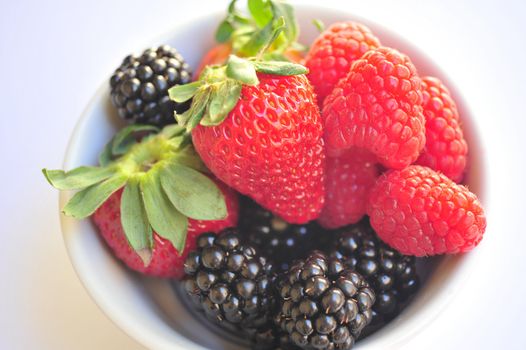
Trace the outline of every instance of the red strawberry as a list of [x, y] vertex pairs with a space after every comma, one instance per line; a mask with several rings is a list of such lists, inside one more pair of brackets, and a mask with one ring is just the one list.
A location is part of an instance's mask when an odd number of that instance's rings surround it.
[[312, 84], [317, 95], [319, 104], [321, 107], [326, 96], [330, 94], [340, 79], [345, 77], [348, 73], [353, 62], [358, 59], [366, 52], [372, 49], [380, 46], [380, 42], [371, 32], [367, 27], [361, 24], [349, 21], [336, 23], [332, 25], [319, 35], [311, 46], [309, 51], [305, 60], [305, 64], [309, 70], [308, 77]]
[[354, 146], [365, 148], [375, 154], [380, 162], [388, 168], [403, 168], [416, 160], [425, 143], [425, 123], [422, 111], [422, 97], [421, 80], [418, 76], [415, 68], [408, 57], [393, 49], [383, 47], [369, 51], [360, 59], [354, 62], [348, 75], [340, 81], [331, 94], [325, 99], [322, 113], [325, 129], [324, 138], [329, 152], [337, 152]]
[[241, 193], [251, 197], [261, 205], [291, 223], [304, 223], [317, 217], [323, 204], [324, 188], [323, 184], [324, 160], [321, 120], [312, 88], [305, 75], [285, 76], [258, 74], [259, 84], [255, 86], [243, 86], [240, 97], [235, 107], [221, 124], [214, 126], [197, 126], [191, 134], [196, 149], [203, 161], [218, 178]]
[[207, 232], [217, 233], [225, 228], [236, 226], [238, 218], [238, 199], [236, 193], [216, 179], [216, 183], [225, 197], [228, 213], [227, 217], [223, 220], [215, 220], [207, 221], [190, 219], [188, 223], [188, 231], [183, 252], [179, 253], [170, 242], [153, 231], [153, 244], [151, 262], [146, 266], [127, 241], [121, 221], [121, 202], [122, 190], [118, 191], [109, 197], [93, 214], [92, 218], [99, 230], [100, 234], [113, 251], [114, 254], [130, 268], [139, 272], [149, 275], [161, 277], [182, 278], [184, 273], [183, 266], [186, 255], [195, 249], [197, 237], [202, 233]]
[[[169, 93], [172, 100], [183, 102], [193, 98], [189, 111], [176, 116], [176, 121], [192, 134], [192, 140], [196, 150], [207, 167], [221, 180], [239, 192], [250, 197], [274, 214], [291, 223], [304, 223], [316, 218], [321, 210], [324, 198], [324, 163], [325, 159], [321, 119], [314, 92], [306, 76], [307, 69], [301, 65], [285, 61], [268, 61], [268, 57], [280, 53], [276, 49], [287, 50], [294, 42], [297, 35], [291, 6], [275, 2], [268, 2], [268, 13], [287, 13], [287, 16], [271, 16], [264, 29], [258, 30], [234, 51], [247, 59], [232, 54], [224, 66], [207, 66], [196, 82], [171, 88]], [[240, 23], [230, 23], [231, 16], [227, 17], [217, 32], [223, 40], [237, 34], [229, 30]], [[233, 49], [239, 43], [233, 38]], [[230, 6], [230, 15], [236, 10]]]
[[481, 241], [486, 227], [486, 220], [482, 206], [475, 194], [471, 193], [466, 187], [455, 183], [444, 175], [436, 172], [429, 168], [416, 165], [412, 165], [402, 170], [395, 170], [389, 171], [380, 177], [371, 191], [367, 211], [372, 226], [382, 240], [403, 254], [409, 255], [424, 256], [443, 254], [451, 254], [470, 251]]
[[366, 206], [369, 193], [379, 174], [379, 170], [376, 164], [376, 157], [369, 152], [362, 149], [354, 148], [347, 151], [345, 154], [338, 157], [327, 157], [326, 178], [325, 184], [326, 188], [325, 204], [317, 221], [324, 227], [328, 229], [332, 229], [359, 222], [366, 212]]
[[438, 78], [431, 77], [422, 78], [424, 110], [424, 115], [426, 119], [426, 144], [421, 154], [415, 163], [426, 166], [443, 173], [457, 183], [461, 181], [466, 167], [468, 147], [463, 135], [463, 132], [460, 124], [459, 115], [456, 105], [451, 96], [449, 91]]
[[[184, 257], [195, 247], [196, 236], [204, 232], [217, 232], [224, 228], [236, 225], [238, 213], [237, 195], [227, 186], [203, 173], [206, 169], [191, 146], [185, 143], [184, 130], [176, 125], [167, 126], [161, 132], [155, 126], [131, 125], [118, 132], [100, 156], [100, 167], [80, 167], [67, 172], [43, 169], [47, 179], [55, 187], [62, 190], [79, 190], [63, 208], [64, 214], [81, 219], [91, 215], [102, 236], [118, 258], [132, 269], [149, 275], [182, 278]], [[150, 132], [157, 133], [145, 135]]]

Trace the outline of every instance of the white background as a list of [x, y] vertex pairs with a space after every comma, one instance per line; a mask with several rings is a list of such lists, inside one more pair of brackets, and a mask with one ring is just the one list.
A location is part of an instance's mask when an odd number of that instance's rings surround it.
[[[0, 279], [0, 349], [138, 349], [142, 348], [109, 321], [87, 295], [70, 265], [59, 229], [57, 194], [45, 181], [39, 170], [44, 167], [60, 168], [69, 136], [83, 108], [93, 94], [127, 53], [140, 50], [152, 39], [168, 31], [176, 21], [226, 7], [226, 1], [144, 1], [132, 0], [110, 1], [44, 1], [0, 0], [0, 180]], [[526, 121], [524, 87], [526, 80], [526, 9], [524, 1], [465, 1], [447, 0], [425, 1], [414, 0], [394, 1], [322, 1], [331, 7], [339, 7], [384, 25], [405, 37], [428, 53], [451, 77], [473, 110], [491, 167], [489, 227], [481, 248], [490, 251], [447, 311], [426, 330], [413, 340], [410, 349], [495, 349], [526, 349], [526, 283], [523, 275], [526, 271], [526, 233], [524, 227], [525, 195], [523, 180]]]

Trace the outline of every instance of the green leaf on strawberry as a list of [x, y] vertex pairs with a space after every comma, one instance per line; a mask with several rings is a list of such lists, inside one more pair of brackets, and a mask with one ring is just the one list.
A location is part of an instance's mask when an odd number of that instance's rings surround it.
[[106, 179], [115, 174], [116, 170], [110, 167], [106, 168], [92, 167], [86, 166], [82, 166], [67, 172], [60, 170], [51, 170], [43, 169], [43, 172], [48, 182], [58, 189], [62, 190], [69, 189], [80, 189], [85, 188]]
[[286, 76], [304, 74], [308, 72], [307, 68], [301, 65], [295, 64], [290, 64], [289, 62], [281, 61], [256, 61], [253, 63], [256, 71], [262, 73], [278, 75]]
[[233, 80], [229, 79], [225, 81], [225, 83], [218, 88], [213, 89], [211, 94], [207, 112], [200, 123], [202, 125], [211, 126], [220, 124], [228, 114], [236, 105], [241, 93], [242, 85]]
[[160, 179], [162, 187], [170, 200], [176, 209], [186, 216], [201, 220], [220, 220], [225, 218], [227, 214], [227, 209], [224, 201], [221, 200], [222, 194], [216, 184], [206, 176], [199, 172], [191, 168], [178, 164], [172, 164], [162, 170], [160, 174]]
[[[179, 125], [170, 125], [161, 130], [152, 126], [134, 125], [125, 128], [118, 132], [103, 150], [99, 167], [81, 167], [68, 171], [43, 169], [43, 173], [50, 184], [61, 190], [78, 190], [63, 209], [63, 214], [80, 219], [90, 216], [113, 194], [123, 188], [121, 203], [121, 221], [127, 241], [147, 266], [152, 258], [153, 230], [160, 236], [170, 241], [179, 253], [184, 249], [189, 219], [200, 220], [220, 220], [227, 216], [225, 199], [220, 189], [207, 175], [208, 171], [189, 142], [185, 132], [185, 128]], [[201, 106], [193, 109], [196, 114], [188, 117], [199, 119], [196, 115], [203, 114], [207, 107], [209, 91], [204, 91]], [[194, 97], [194, 101], [200, 101]]]
[[146, 266], [151, 261], [153, 244], [152, 235], [152, 230], [144, 205], [140, 189], [140, 182], [136, 177], [129, 180], [123, 192], [121, 199], [121, 212], [123, 228], [126, 233], [126, 238], [131, 246], [141, 258]]
[[[261, 50], [268, 37], [274, 30], [278, 26], [283, 25], [283, 31], [278, 32], [276, 40], [272, 40], [272, 47], [268, 50], [268, 54], [275, 53], [282, 53], [287, 49], [296, 47], [299, 34], [299, 27], [294, 14], [294, 10], [292, 6], [280, 0], [248, 0], [248, 12], [249, 16], [245, 16], [236, 9], [236, 0], [232, 0], [229, 5], [226, 17], [221, 21], [216, 31], [215, 39], [219, 43], [223, 43], [230, 42], [233, 54], [243, 57], [249, 57], [256, 56]], [[283, 24], [277, 23], [282, 20]]]
[[211, 91], [208, 89], [198, 89], [196, 93], [193, 97], [194, 99], [190, 107], [187, 111], [182, 114], [177, 114], [176, 117], [177, 122], [181, 125], [186, 125], [187, 131], [188, 132], [194, 128], [199, 122], [202, 118], [208, 103]]
[[215, 38], [217, 42], [222, 43], [227, 42], [230, 38], [233, 32], [234, 32], [234, 28], [230, 20], [224, 19], [220, 24], [217, 29], [216, 33]]
[[267, 0], [248, 0], [248, 8], [251, 15], [254, 20], [259, 27], [263, 27], [272, 19], [273, 15], [272, 10], [270, 7], [270, 2]]
[[226, 118], [239, 99], [243, 85], [257, 85], [259, 81], [257, 77], [257, 72], [285, 76], [303, 74], [308, 72], [307, 68], [301, 65], [284, 61], [264, 61], [253, 58], [246, 59], [231, 55], [226, 65], [218, 67], [207, 67], [201, 75], [199, 86], [193, 96], [189, 96], [188, 91], [184, 85], [174, 86], [169, 91], [171, 98], [180, 101], [184, 98], [189, 99], [193, 97], [192, 105], [189, 110], [180, 115], [176, 115], [176, 121], [190, 133], [198, 124], [206, 126], [218, 125]]
[[286, 25], [284, 28], [284, 33], [287, 40], [287, 44], [295, 43], [299, 35], [299, 27], [294, 14], [294, 9], [291, 5], [279, 0], [270, 0], [271, 7], [274, 14], [274, 18], [283, 18]]
[[282, 16], [279, 21], [270, 21], [262, 28], [254, 32], [246, 42], [237, 50], [237, 54], [247, 57], [256, 56], [260, 51], [264, 51], [265, 46], [275, 41], [276, 38], [270, 39], [273, 35], [276, 37], [280, 34], [285, 26], [285, 22]]
[[312, 23], [321, 34], [325, 29], [325, 25], [322, 20], [317, 19], [313, 19], [312, 22]]
[[257, 85], [259, 81], [258, 80], [256, 72], [255, 67], [250, 61], [231, 55], [226, 66], [226, 76], [231, 79], [245, 85]]
[[148, 219], [153, 229], [162, 237], [170, 241], [177, 251], [181, 252], [184, 247], [186, 236], [186, 231], [188, 223], [188, 218], [179, 212], [174, 206], [163, 189], [161, 184], [159, 170], [153, 168], [150, 173], [142, 177], [140, 181], [140, 187]]
[[102, 203], [109, 198], [109, 196], [124, 186], [127, 180], [127, 176], [123, 174], [117, 174], [101, 182], [101, 183], [92, 185], [76, 193], [66, 205], [63, 209], [64, 214], [80, 219], [90, 216]]
[[197, 90], [201, 84], [200, 80], [195, 82], [194, 82], [182, 85], [178, 85], [179, 89], [177, 90], [179, 94], [175, 95], [171, 93], [172, 89], [168, 91], [170, 99], [171, 99], [178, 103], [182, 103], [192, 98], [192, 97], [197, 91]]
[[113, 139], [111, 145], [111, 150], [113, 155], [122, 155], [128, 152], [131, 146], [137, 142], [137, 139], [134, 134], [141, 132], [150, 132], [152, 131], [157, 132], [160, 130], [156, 127], [151, 125], [140, 125], [134, 124], [126, 127], [121, 130]]

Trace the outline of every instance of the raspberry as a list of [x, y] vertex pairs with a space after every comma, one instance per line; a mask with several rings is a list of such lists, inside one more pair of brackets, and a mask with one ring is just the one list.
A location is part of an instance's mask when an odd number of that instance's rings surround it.
[[327, 157], [326, 180], [326, 192], [325, 203], [318, 221], [323, 227], [330, 229], [337, 228], [350, 224], [358, 222], [365, 214], [368, 195], [379, 174], [379, 170], [376, 164], [376, 159], [370, 152], [357, 148], [353, 148], [340, 157]]
[[471, 251], [481, 240], [486, 227], [486, 221], [482, 206], [475, 194], [471, 193], [466, 187], [455, 183], [444, 175], [436, 172], [429, 168], [417, 165], [413, 165], [401, 170], [391, 170], [380, 177], [370, 193], [367, 211], [372, 226], [382, 240], [403, 254], [421, 256], [442, 254], [446, 253], [450, 254]]
[[432, 77], [424, 77], [422, 80], [424, 108], [424, 114], [426, 121], [426, 143], [424, 149], [421, 154], [416, 163], [421, 165], [426, 166], [443, 173], [457, 183], [461, 181], [465, 170], [467, 158], [468, 147], [463, 135], [462, 129], [460, 125], [458, 109], [448, 90], [439, 79]]
[[388, 168], [401, 169], [414, 162], [425, 145], [425, 122], [422, 110], [422, 101], [421, 80], [416, 73], [416, 69], [408, 57], [393, 49], [385, 47], [371, 50], [353, 64], [347, 77], [341, 80], [331, 94], [325, 99], [322, 114], [325, 127], [325, 140], [330, 153], [355, 146], [366, 148], [377, 156], [379, 161]]
[[306, 57], [305, 64], [309, 69], [308, 77], [315, 89], [318, 99], [319, 106], [321, 106], [326, 96], [329, 95], [339, 80], [347, 75], [352, 63], [359, 58], [370, 49], [380, 47], [380, 42], [367, 27], [358, 23], [350, 22], [343, 22], [333, 24], [322, 33], [318, 37], [312, 45]]

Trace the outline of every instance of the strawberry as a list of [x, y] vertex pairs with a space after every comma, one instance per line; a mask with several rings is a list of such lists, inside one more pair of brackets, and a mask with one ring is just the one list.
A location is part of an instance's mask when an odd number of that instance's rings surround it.
[[213, 127], [199, 126], [194, 129], [192, 138], [197, 151], [215, 175], [240, 192], [251, 197], [263, 206], [290, 222], [303, 223], [315, 218], [321, 209], [323, 197], [323, 150], [321, 121], [311, 86], [304, 75], [288, 77], [258, 74], [259, 84], [255, 86], [244, 86], [239, 101], [222, 124]]
[[[61, 190], [79, 190], [63, 208], [64, 214], [81, 219], [92, 215], [100, 234], [116, 255], [130, 268], [148, 275], [182, 278], [184, 257], [195, 247], [195, 238], [202, 232], [218, 232], [224, 228], [237, 225], [238, 207], [236, 194], [227, 186], [203, 173], [207, 171], [192, 147], [184, 142], [183, 130], [176, 125], [168, 126], [161, 131], [152, 126], [130, 125], [116, 134], [100, 156], [100, 167], [80, 167], [66, 172], [59, 170], [43, 170], [46, 177], [53, 186]], [[142, 136], [141, 142], [136, 141]]]
[[121, 206], [122, 190], [115, 192], [94, 212], [92, 218], [101, 235], [117, 257], [125, 263], [129, 268], [147, 275], [171, 278], [182, 278], [184, 273], [183, 263], [189, 252], [195, 250], [197, 237], [202, 233], [209, 232], [218, 233], [224, 228], [236, 226], [238, 217], [238, 198], [234, 191], [217, 180], [213, 180], [221, 190], [225, 198], [228, 213], [226, 218], [222, 220], [209, 220], [211, 221], [189, 219], [188, 223], [186, 243], [180, 254], [169, 241], [156, 233], [152, 233], [153, 240], [151, 261], [148, 265], [144, 264], [140, 257], [133, 249], [128, 242], [121, 221]]
[[[312, 87], [304, 74], [297, 74], [305, 71], [304, 67], [292, 63], [251, 61], [231, 56], [226, 67], [208, 68], [203, 74], [205, 80], [173, 88], [169, 91], [174, 99], [194, 97], [190, 111], [175, 118], [192, 131], [192, 138], [195, 148], [208, 168], [221, 180], [238, 191], [252, 198], [262, 206], [291, 223], [304, 223], [317, 217], [322, 207], [324, 194], [324, 156], [321, 120]], [[284, 76], [279, 74], [296, 74]]]
[[358, 148], [353, 148], [338, 157], [327, 157], [326, 162], [326, 179], [325, 184], [326, 188], [325, 203], [318, 220], [321, 226], [328, 229], [333, 229], [359, 222], [366, 212], [366, 206], [369, 192], [379, 175], [379, 171], [376, 161], [376, 157], [369, 152]]
[[[238, 51], [248, 58], [231, 55], [224, 66], [207, 66], [200, 76], [199, 80], [192, 83], [171, 88], [168, 95], [175, 101], [181, 103], [192, 99], [191, 107], [186, 113], [176, 115], [176, 119], [191, 135], [194, 147], [207, 167], [221, 180], [239, 192], [253, 199], [259, 204], [290, 223], [304, 223], [316, 218], [321, 210], [324, 198], [324, 163], [325, 159], [321, 119], [314, 92], [306, 76], [307, 69], [299, 64], [283, 61], [269, 60], [270, 54], [276, 53], [276, 47], [289, 48], [288, 44], [282, 46], [280, 39], [290, 43], [298, 33], [290, 33], [294, 20], [289, 16], [275, 17], [278, 12], [286, 14], [290, 6], [269, 0], [271, 19], [261, 30], [250, 36]], [[231, 29], [230, 35], [236, 35]]]

